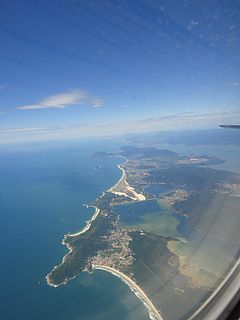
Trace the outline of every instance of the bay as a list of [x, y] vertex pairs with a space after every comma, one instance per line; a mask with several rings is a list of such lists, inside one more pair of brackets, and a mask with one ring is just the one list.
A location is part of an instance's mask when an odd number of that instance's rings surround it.
[[0, 239], [2, 246], [0, 270], [1, 274], [0, 283], [1, 288], [0, 297], [1, 301], [0, 314], [1, 318], [6, 320], [19, 319], [29, 320], [56, 319], [106, 320], [115, 319], [143, 320], [149, 318], [144, 306], [121, 280], [103, 271], [96, 271], [92, 274], [83, 273], [68, 284], [55, 288], [46, 285], [45, 276], [57, 264], [61, 262], [62, 257], [67, 251], [65, 247], [60, 244], [65, 233], [77, 231], [85, 225], [85, 221], [91, 218], [94, 209], [87, 209], [84, 204], [93, 202], [105, 190], [115, 184], [121, 174], [120, 170], [115, 166], [123, 159], [117, 157], [93, 158], [92, 154], [97, 151], [116, 151], [119, 147], [119, 142], [110, 140], [100, 141], [87, 140], [79, 142], [54, 142], [1, 146], [0, 151], [0, 210], [1, 228]]

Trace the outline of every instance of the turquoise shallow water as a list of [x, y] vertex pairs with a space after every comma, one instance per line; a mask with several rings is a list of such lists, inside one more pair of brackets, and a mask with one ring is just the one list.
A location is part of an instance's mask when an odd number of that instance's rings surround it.
[[92, 202], [105, 190], [116, 183], [121, 173], [115, 166], [123, 160], [119, 158], [92, 158], [91, 155], [96, 151], [110, 151], [118, 149], [118, 142], [108, 141], [94, 141], [59, 143], [45, 143], [4, 146], [0, 147], [0, 207], [1, 229], [0, 238], [1, 244], [0, 285], [1, 289], [0, 294], [1, 303], [0, 308], [0, 317], [5, 320], [12, 319], [38, 320], [47, 319], [90, 320], [94, 319], [101, 320], [115, 319], [138, 320], [148, 319], [147, 313], [143, 305], [121, 280], [103, 271], [96, 271], [91, 275], [84, 273], [66, 285], [55, 288], [47, 286], [45, 277], [52, 267], [61, 261], [62, 257], [66, 252], [66, 248], [60, 244], [64, 234], [70, 231], [76, 231], [85, 225], [85, 221], [92, 216], [94, 210], [85, 208], [82, 204]]

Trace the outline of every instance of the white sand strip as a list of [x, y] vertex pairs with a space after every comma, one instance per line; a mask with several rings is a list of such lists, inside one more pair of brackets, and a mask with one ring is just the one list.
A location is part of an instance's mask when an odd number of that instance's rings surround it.
[[145, 293], [133, 280], [123, 273], [115, 269], [108, 266], [96, 265], [92, 265], [93, 269], [97, 269], [102, 270], [109, 272], [118, 277], [127, 284], [130, 288], [135, 294], [144, 304], [145, 306], [148, 310], [150, 319], [155, 320], [163, 320], [159, 312], [153, 304]]

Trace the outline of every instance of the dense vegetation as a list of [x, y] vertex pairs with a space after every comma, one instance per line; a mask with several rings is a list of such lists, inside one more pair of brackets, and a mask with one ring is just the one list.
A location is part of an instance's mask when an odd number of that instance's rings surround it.
[[226, 171], [216, 170], [211, 168], [198, 166], [184, 165], [177, 165], [170, 168], [164, 169], [155, 169], [151, 171], [151, 175], [145, 178], [146, 181], [150, 183], [157, 183], [160, 181], [165, 183], [169, 186], [173, 186], [184, 187], [190, 190], [208, 190], [209, 193], [215, 185], [217, 183], [224, 181], [230, 181], [234, 178], [234, 174]]
[[[132, 270], [134, 273], [136, 282], [141, 286], [157, 308], [159, 309], [163, 317], [172, 320], [178, 318], [180, 314], [185, 314], [190, 302], [193, 307], [197, 303], [199, 303], [199, 298], [205, 294], [209, 294], [211, 292], [201, 288], [192, 288], [188, 282], [188, 278], [180, 274], [178, 270], [179, 262], [178, 256], [169, 251], [167, 244], [170, 238], [154, 235], [150, 233], [145, 233], [143, 236], [138, 230], [131, 233], [132, 239], [130, 246], [135, 254], [135, 258]], [[171, 308], [171, 303], [174, 303], [174, 308]]]
[[57, 285], [77, 275], [86, 267], [87, 259], [97, 254], [98, 250], [103, 250], [108, 248], [108, 242], [103, 240], [102, 236], [108, 235], [112, 228], [112, 222], [110, 217], [98, 216], [92, 223], [90, 229], [86, 232], [78, 236], [73, 237], [69, 236], [64, 241], [71, 246], [73, 250], [66, 256], [65, 261], [54, 269], [50, 275], [50, 279], [53, 284]]
[[137, 156], [154, 157], [173, 157], [177, 156], [177, 153], [167, 150], [162, 150], [152, 147], [142, 147], [128, 146], [124, 146], [120, 149], [122, 150], [121, 155], [127, 157]]

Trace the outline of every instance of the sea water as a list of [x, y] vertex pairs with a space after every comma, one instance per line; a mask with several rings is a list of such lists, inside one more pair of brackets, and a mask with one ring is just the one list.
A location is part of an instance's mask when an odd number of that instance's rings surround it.
[[[65, 285], [54, 288], [47, 285], [45, 277], [55, 265], [60, 263], [67, 250], [61, 243], [64, 235], [68, 232], [75, 232], [84, 227], [86, 220], [90, 219], [94, 212], [92, 208], [87, 209], [84, 204], [93, 203], [102, 192], [115, 184], [120, 177], [121, 172], [116, 165], [123, 162], [122, 158], [112, 157], [102, 158], [92, 157], [93, 153], [97, 151], [114, 152], [119, 150], [122, 141], [115, 140], [87, 140], [79, 142], [74, 141], [60, 142], [43, 142], [0, 146], [0, 239], [1, 243], [0, 278], [0, 318], [6, 320], [46, 320], [50, 319], [55, 320], [111, 320], [144, 320], [149, 318], [144, 306], [121, 280], [104, 271], [96, 271], [92, 274], [82, 273], [76, 278]], [[239, 149], [232, 146], [197, 146], [173, 145], [161, 143], [158, 147], [175, 151], [182, 155], [193, 154], [206, 154], [216, 156], [227, 161], [216, 168], [239, 172]]]
[[54, 288], [47, 285], [45, 277], [67, 252], [66, 248], [60, 244], [65, 233], [77, 231], [85, 225], [85, 221], [91, 218], [94, 212], [92, 208], [87, 209], [84, 204], [93, 203], [102, 192], [116, 183], [121, 174], [120, 170], [115, 166], [124, 160], [116, 157], [95, 158], [91, 155], [97, 151], [116, 151], [119, 147], [118, 142], [109, 140], [101, 141], [86, 140], [79, 142], [56, 142], [34, 143], [0, 146], [0, 207], [1, 229], [0, 235], [1, 247], [0, 280], [0, 318], [6, 320], [41, 320], [45, 319], [68, 320], [122, 320], [143, 320], [148, 319], [148, 314], [144, 306], [121, 280], [103, 271], [96, 271], [92, 274], [82, 273], [76, 278], [65, 285]]

